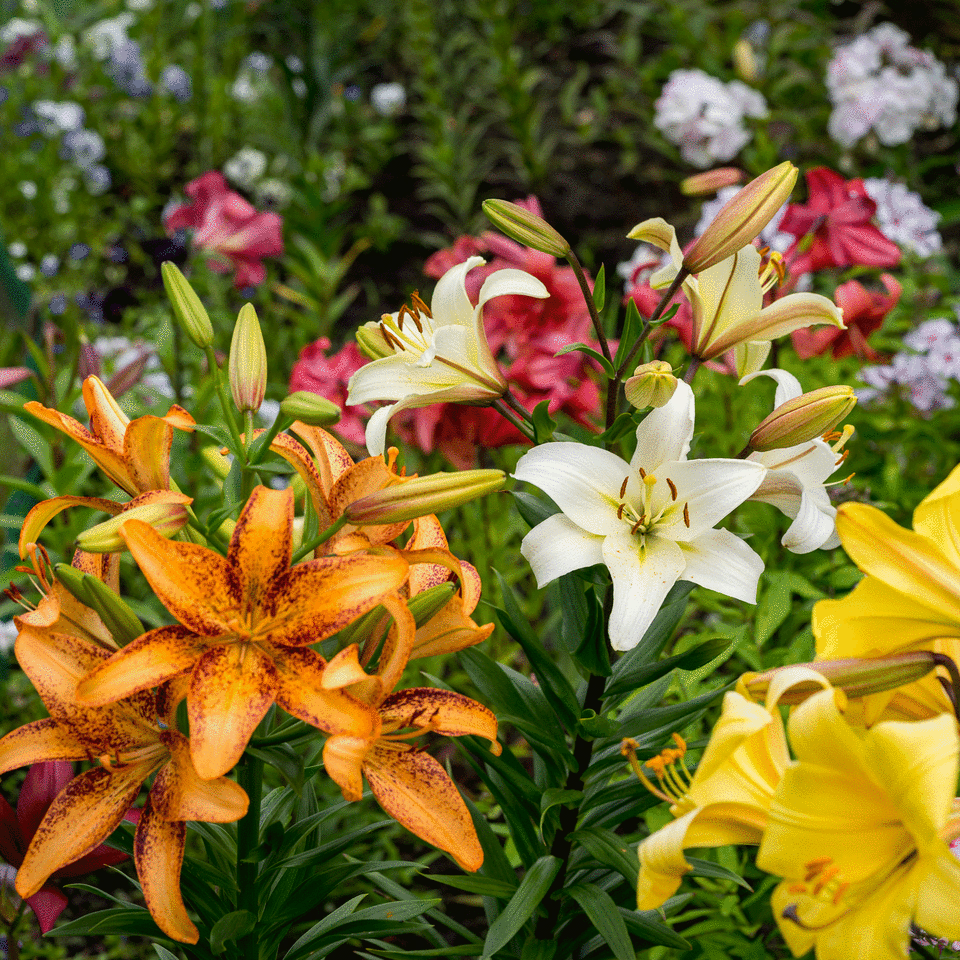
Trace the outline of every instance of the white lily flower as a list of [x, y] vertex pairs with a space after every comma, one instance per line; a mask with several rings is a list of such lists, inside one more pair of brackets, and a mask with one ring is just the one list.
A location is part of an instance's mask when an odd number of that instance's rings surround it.
[[[726, 259], [684, 280], [682, 286], [692, 310], [693, 324], [690, 353], [703, 361], [712, 359], [735, 347], [737, 367], [740, 376], [755, 372], [765, 361], [771, 341], [799, 329], [818, 324], [829, 324], [845, 330], [841, 309], [827, 297], [811, 293], [788, 294], [763, 308], [763, 294], [772, 287], [776, 279], [776, 270], [770, 262], [764, 265], [758, 249], [750, 243]], [[674, 228], [661, 218], [653, 218], [637, 225], [627, 236], [651, 244], [670, 253], [672, 261], [652, 276], [651, 285], [658, 289], [669, 286], [682, 265], [683, 259]]]
[[[748, 499], [773, 505], [793, 521], [781, 540], [782, 545], [794, 553], [801, 554], [820, 549], [832, 549], [840, 545], [835, 526], [836, 509], [831, 503], [824, 484], [846, 458], [841, 451], [854, 429], [848, 426], [840, 433], [831, 434], [835, 442], [829, 443], [822, 439], [814, 439], [791, 447], [752, 453], [746, 460], [766, 466], [767, 472], [761, 484]], [[768, 375], [776, 381], [775, 407], [802, 395], [802, 388], [796, 377], [784, 370], [772, 369], [751, 374], [741, 379], [741, 385], [760, 375]]]
[[683, 579], [753, 604], [758, 580], [764, 566], [759, 556], [733, 533], [713, 526], [757, 489], [767, 471], [761, 465], [744, 460], [722, 459], [686, 460], [694, 427], [694, 394], [688, 385], [681, 382], [669, 403], [651, 412], [637, 428], [637, 448], [629, 464], [605, 449], [576, 443], [546, 443], [522, 455], [514, 477], [540, 487], [562, 509], [529, 532], [522, 542], [521, 552], [530, 564], [540, 587], [573, 570], [601, 563], [609, 568], [615, 591], [609, 626], [610, 640], [615, 650], [629, 650], [641, 640], [675, 581]]
[[413, 306], [364, 325], [362, 339], [367, 348], [379, 353], [379, 358], [361, 368], [350, 378], [347, 405], [357, 405], [375, 401], [395, 401], [374, 413], [366, 428], [366, 444], [371, 455], [383, 454], [388, 419], [402, 410], [449, 402], [486, 405], [506, 393], [507, 384], [488, 345], [483, 325], [483, 306], [490, 298], [506, 295], [521, 295], [544, 298], [549, 294], [540, 280], [518, 269], [502, 269], [491, 274], [480, 288], [478, 306], [472, 306], [465, 289], [465, 274], [485, 260], [472, 256], [445, 273], [437, 283], [429, 308], [415, 296]]

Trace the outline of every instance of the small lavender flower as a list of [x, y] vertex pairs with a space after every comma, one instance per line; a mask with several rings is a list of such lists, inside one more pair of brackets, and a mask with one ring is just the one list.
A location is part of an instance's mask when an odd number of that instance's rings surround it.
[[244, 65], [248, 67], [255, 73], [261, 76], [265, 75], [270, 69], [273, 63], [272, 58], [268, 55], [262, 52], [254, 51], [247, 56], [244, 61]]
[[33, 112], [40, 122], [40, 128], [45, 135], [52, 136], [58, 133], [76, 131], [83, 127], [85, 116], [84, 108], [76, 103], [68, 101], [58, 102], [47, 100], [42, 100], [32, 103]]
[[106, 192], [110, 187], [112, 183], [112, 178], [108, 168], [99, 164], [94, 164], [84, 170], [84, 178], [88, 192], [94, 196], [99, 196]]
[[36, 274], [36, 269], [32, 264], [24, 263], [17, 266], [15, 271], [18, 278], [25, 283], [33, 280]]
[[27, 253], [27, 248], [25, 244], [20, 241], [14, 241], [8, 245], [7, 251], [10, 257], [17, 259], [25, 257]]
[[60, 266], [60, 259], [54, 254], [50, 253], [42, 256], [39, 269], [42, 274], [47, 277], [51, 277], [55, 276]]
[[190, 77], [184, 69], [177, 65], [169, 65], [162, 70], [160, 81], [162, 87], [173, 96], [178, 103], [188, 102], [192, 96], [192, 82]]
[[105, 144], [101, 136], [94, 131], [87, 129], [79, 129], [70, 131], [64, 135], [61, 144], [61, 155], [63, 159], [71, 161], [82, 169], [86, 170], [104, 159], [106, 152]]
[[68, 254], [71, 260], [78, 261], [82, 261], [90, 254], [91, 250], [90, 246], [81, 242], [75, 242], [69, 249]]
[[869, 178], [864, 180], [865, 190], [877, 205], [876, 216], [880, 230], [892, 241], [924, 258], [940, 252], [942, 248], [942, 240], [937, 228], [941, 215], [927, 207], [917, 193], [909, 190], [902, 184], [882, 178]]
[[99, 60], [106, 60], [113, 56], [115, 50], [120, 47], [128, 41], [127, 30], [136, 21], [133, 13], [124, 13], [115, 17], [99, 21], [85, 31], [82, 38], [84, 43], [92, 48], [93, 56]]
[[49, 303], [49, 309], [52, 314], [58, 316], [63, 314], [66, 309], [66, 296], [63, 294], [56, 294], [51, 299]]
[[32, 200], [36, 198], [38, 191], [36, 183], [32, 181], [23, 181], [18, 184], [19, 190], [25, 199]]

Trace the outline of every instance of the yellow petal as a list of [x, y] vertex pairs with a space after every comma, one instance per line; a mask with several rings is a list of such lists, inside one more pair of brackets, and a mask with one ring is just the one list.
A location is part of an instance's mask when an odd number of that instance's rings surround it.
[[198, 544], [169, 541], [143, 521], [131, 520], [123, 525], [121, 532], [131, 553], [159, 599], [179, 622], [201, 636], [213, 637], [232, 632], [239, 598], [233, 586], [232, 572], [225, 558]]
[[180, 890], [180, 878], [186, 838], [185, 824], [181, 821], [172, 822], [164, 819], [155, 811], [149, 799], [137, 826], [134, 844], [134, 861], [147, 907], [160, 929], [175, 940], [186, 943], [198, 943], [199, 933], [187, 914]]
[[935, 936], [953, 941], [960, 940], [960, 913], [957, 909], [957, 892], [960, 888], [960, 863], [942, 840], [937, 847], [930, 850], [918, 868], [918, 886], [915, 921], [922, 929]]
[[363, 792], [362, 764], [371, 746], [370, 738], [344, 735], [333, 735], [326, 740], [323, 750], [323, 760], [325, 771], [340, 788], [345, 799], [352, 802], [360, 800]]
[[493, 632], [494, 624], [480, 626], [462, 612], [464, 605], [459, 596], [453, 596], [440, 611], [418, 629], [411, 654], [412, 659], [422, 658], [455, 652], [477, 644], [484, 640]]
[[21, 560], [26, 556], [25, 549], [27, 544], [37, 542], [44, 528], [53, 518], [67, 508], [74, 506], [82, 506], [108, 513], [112, 516], [120, 515], [124, 505], [108, 499], [76, 496], [62, 496], [40, 502], [31, 509], [23, 520], [19, 540], [19, 545]]
[[956, 467], [943, 482], [936, 487], [921, 503], [915, 510], [913, 518], [915, 531], [933, 543], [956, 568], [960, 569], [960, 467]]
[[385, 699], [380, 708], [381, 718], [386, 726], [407, 727], [421, 727], [449, 736], [478, 735], [496, 744], [497, 734], [497, 720], [492, 711], [466, 696], [447, 690], [431, 688], [409, 688], [393, 694]]
[[277, 671], [272, 661], [251, 644], [235, 644], [213, 646], [202, 655], [193, 671], [188, 699], [188, 712], [191, 735], [191, 753], [196, 771], [203, 780], [220, 778], [237, 764], [253, 733], [274, 700], [279, 684]]
[[[275, 581], [289, 570], [292, 550], [293, 493], [290, 488], [280, 491], [258, 485], [252, 492], [240, 515], [231, 538], [226, 561], [231, 569], [233, 591], [237, 596], [240, 611], [244, 614], [264, 608], [264, 603], [276, 602], [271, 592]], [[272, 612], [267, 606], [264, 611], [268, 616]]]
[[387, 813], [417, 836], [449, 854], [463, 870], [474, 872], [483, 864], [483, 853], [467, 807], [442, 766], [431, 755], [415, 750], [399, 750], [375, 745], [368, 753], [363, 765], [364, 774], [377, 800]]
[[91, 431], [109, 448], [118, 450], [122, 448], [125, 431], [130, 421], [99, 377], [91, 376], [85, 379], [82, 386], [82, 395], [91, 423]]
[[97, 767], [77, 776], [57, 795], [40, 824], [30, 844], [16, 879], [16, 891], [25, 899], [35, 894], [55, 870], [84, 856], [96, 847], [119, 825], [139, 791], [141, 783], [151, 771], [150, 762], [121, 767], [110, 771], [102, 767]]
[[60, 760], [71, 761], [89, 758], [89, 749], [66, 728], [49, 718], [25, 724], [0, 739], [0, 774], [38, 762]]
[[247, 794], [237, 783], [224, 777], [211, 780], [201, 780], [196, 771], [191, 758], [189, 741], [181, 734], [171, 730], [162, 734], [161, 738], [170, 752], [170, 761], [158, 772], [150, 791], [150, 802], [159, 816], [168, 821], [234, 822], [246, 814], [249, 804]]
[[325, 689], [339, 689], [354, 683], [366, 681], [369, 677], [363, 669], [359, 662], [359, 649], [357, 644], [351, 644], [341, 650], [329, 661], [323, 669], [322, 684]]

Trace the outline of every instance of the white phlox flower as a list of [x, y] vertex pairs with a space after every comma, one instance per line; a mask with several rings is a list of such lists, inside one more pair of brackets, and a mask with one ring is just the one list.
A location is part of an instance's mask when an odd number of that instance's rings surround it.
[[521, 456], [514, 477], [540, 487], [562, 510], [532, 529], [522, 541], [521, 552], [530, 564], [540, 587], [567, 573], [598, 563], [609, 567], [615, 595], [608, 628], [613, 649], [629, 650], [641, 640], [673, 584], [681, 578], [746, 602], [755, 603], [758, 578], [764, 566], [759, 556], [733, 533], [713, 527], [757, 489], [767, 472], [763, 465], [746, 460], [710, 459], [686, 461], [694, 426], [694, 394], [687, 384], [680, 382], [671, 401], [651, 412], [637, 428], [637, 448], [629, 464], [612, 452], [584, 444], [561, 442], [540, 445]]
[[[840, 431], [790, 447], [751, 453], [747, 460], [763, 465], [767, 470], [761, 484], [747, 499], [772, 505], [793, 520], [781, 540], [782, 545], [794, 553], [801, 554], [820, 549], [832, 549], [840, 544], [835, 525], [836, 509], [831, 503], [825, 484], [847, 457], [843, 448], [853, 432], [853, 427], [847, 426]], [[795, 376], [783, 370], [771, 369], [748, 375], [739, 382], [743, 385], [759, 375], [768, 375], [776, 381], [775, 407], [802, 395], [802, 388]]]
[[518, 269], [495, 270], [483, 283], [476, 308], [471, 303], [465, 289], [465, 274], [485, 260], [472, 256], [445, 273], [437, 283], [429, 308], [415, 295], [412, 308], [405, 306], [395, 314], [385, 314], [380, 321], [364, 324], [358, 337], [362, 347], [380, 357], [357, 371], [350, 379], [347, 405], [358, 405], [374, 401], [393, 401], [392, 405], [378, 409], [367, 424], [366, 443], [371, 456], [383, 453], [388, 419], [402, 410], [449, 402], [486, 405], [506, 393], [507, 385], [488, 344], [483, 325], [483, 306], [490, 298], [506, 295], [520, 295], [544, 298], [549, 295], [544, 285], [536, 278]]

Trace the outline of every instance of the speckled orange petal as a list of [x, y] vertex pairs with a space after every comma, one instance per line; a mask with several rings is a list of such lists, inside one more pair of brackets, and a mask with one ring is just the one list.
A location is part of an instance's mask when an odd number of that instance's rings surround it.
[[14, 622], [20, 630], [27, 625], [37, 629], [47, 628], [81, 638], [111, 651], [116, 650], [117, 646], [105, 624], [95, 612], [75, 598], [60, 583], [54, 583], [52, 589], [44, 596], [35, 609], [14, 618]]
[[351, 802], [361, 800], [363, 790], [362, 763], [372, 744], [368, 738], [343, 735], [336, 735], [328, 738], [323, 747], [323, 759], [325, 771], [340, 788], [345, 799]]
[[417, 659], [456, 652], [482, 642], [493, 632], [494, 624], [480, 626], [468, 616], [464, 614], [462, 601], [459, 596], [454, 596], [439, 612], [418, 628], [410, 658]]
[[325, 669], [322, 658], [312, 650], [301, 648], [277, 648], [274, 653], [274, 661], [279, 677], [279, 688], [276, 695], [276, 703], [290, 714], [332, 735], [346, 733], [367, 736], [372, 734], [377, 720], [376, 713], [372, 708], [340, 689], [328, 689], [324, 683]]
[[200, 780], [191, 760], [189, 740], [181, 734], [173, 730], [162, 733], [160, 737], [170, 752], [171, 760], [158, 772], [150, 791], [150, 801], [159, 816], [168, 821], [234, 822], [244, 816], [250, 803], [245, 792], [237, 783], [224, 777], [211, 780]]
[[305, 447], [289, 435], [282, 433], [276, 436], [271, 444], [271, 450], [291, 464], [303, 480], [310, 495], [312, 504], [318, 515], [320, 529], [324, 529], [332, 524], [334, 518], [329, 506], [328, 494], [333, 482], [326, 484]]
[[[406, 550], [416, 550], [430, 548], [448, 549], [448, 542], [436, 515], [427, 515], [413, 520], [414, 528], [413, 533], [406, 545]], [[450, 576], [450, 570], [445, 565], [421, 563], [411, 567], [409, 582], [409, 587], [411, 596], [437, 585], [446, 582]]]
[[160, 817], [148, 799], [137, 826], [134, 843], [134, 861], [147, 907], [154, 920], [163, 932], [177, 941], [194, 944], [198, 942], [199, 933], [187, 914], [180, 890], [180, 878], [186, 838], [185, 824], [181, 821], [168, 821]]
[[270, 587], [278, 578], [289, 570], [292, 551], [291, 536], [294, 512], [293, 491], [288, 488], [281, 491], [259, 486], [253, 490], [236, 523], [228, 549], [227, 562], [236, 584], [241, 614], [261, 609], [260, 597], [268, 593]]
[[202, 654], [208, 644], [186, 627], [170, 626], [155, 629], [138, 638], [85, 675], [76, 687], [76, 695], [80, 703], [90, 706], [103, 706], [159, 684], [191, 668]]
[[[398, 481], [397, 475], [389, 468], [383, 457], [369, 457], [355, 464], [343, 473], [336, 481], [330, 494], [331, 511], [334, 517], [340, 517], [347, 506]], [[410, 520], [399, 523], [363, 526], [362, 532], [370, 543], [379, 545], [391, 542], [403, 532], [410, 524]], [[343, 529], [344, 536], [357, 528], [347, 524]]]
[[81, 760], [89, 758], [89, 749], [67, 729], [49, 717], [42, 720], [31, 722], [11, 732], [0, 740], [0, 775], [10, 770], [44, 761], [64, 760], [69, 761]]
[[417, 836], [446, 852], [466, 871], [475, 872], [483, 864], [483, 853], [469, 812], [462, 798], [440, 763], [428, 754], [415, 750], [401, 750], [377, 744], [368, 752], [363, 764], [363, 772], [377, 800], [387, 813]]
[[310, 449], [314, 456], [317, 469], [322, 479], [325, 493], [328, 496], [338, 478], [353, 465], [353, 460], [340, 442], [332, 435], [323, 429], [296, 421], [291, 426], [291, 430], [298, 435]]
[[432, 688], [410, 688], [395, 693], [385, 699], [380, 708], [381, 717], [385, 727], [420, 727], [450, 736], [476, 735], [484, 737], [497, 747], [495, 752], [500, 753], [497, 743], [497, 718], [488, 708], [465, 696], [448, 690]]
[[251, 644], [234, 644], [213, 646], [199, 660], [193, 672], [187, 701], [191, 736], [191, 754], [197, 774], [206, 781], [221, 777], [236, 765], [258, 724], [273, 702], [279, 686], [278, 673], [272, 661]]
[[225, 558], [200, 545], [168, 540], [143, 521], [132, 520], [122, 525], [121, 532], [131, 553], [159, 599], [180, 623], [202, 636], [214, 637], [232, 632], [236, 625], [232, 622], [238, 599], [230, 589], [230, 568]]
[[184, 429], [190, 429], [194, 423], [193, 418], [181, 408], [172, 407], [168, 419], [149, 415], [138, 418], [128, 425], [123, 440], [123, 453], [130, 466], [131, 477], [138, 491], [169, 489], [169, 464], [174, 424]]
[[26, 544], [36, 543], [47, 524], [57, 515], [67, 508], [74, 506], [82, 506], [97, 510], [116, 516], [122, 511], [125, 505], [103, 498], [75, 496], [60, 496], [38, 503], [29, 511], [22, 524], [19, 540], [19, 547], [21, 560], [26, 556]]
[[261, 610], [273, 612], [270, 628], [270, 642], [282, 645], [309, 645], [329, 637], [383, 601], [385, 595], [395, 593], [406, 581], [409, 565], [399, 556], [392, 552], [387, 556], [356, 555], [340, 558], [322, 558], [298, 564], [273, 583], [260, 600]]
[[108, 389], [97, 376], [88, 376], [82, 384], [82, 397], [90, 419], [92, 433], [106, 446], [117, 451], [122, 449], [125, 431], [130, 422]]
[[394, 619], [394, 624], [390, 629], [384, 642], [377, 668], [377, 673], [381, 686], [381, 696], [389, 694], [399, 681], [410, 657], [416, 632], [416, 624], [412, 614], [404, 602], [395, 597], [384, 597], [381, 602]]
[[119, 555], [111, 553], [103, 554], [96, 554], [78, 550], [74, 554], [71, 565], [82, 572], [95, 576], [111, 588], [114, 592], [119, 593]]
[[137, 794], [143, 781], [152, 771], [152, 761], [109, 769], [102, 767], [93, 768], [71, 780], [55, 798], [33, 837], [16, 878], [16, 891], [24, 898], [34, 895], [55, 870], [86, 855], [104, 840], [119, 825]]
[[460, 561], [461, 573], [461, 591], [463, 612], [468, 615], [472, 613], [480, 599], [482, 585], [479, 573], [473, 565], [466, 561]]

